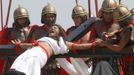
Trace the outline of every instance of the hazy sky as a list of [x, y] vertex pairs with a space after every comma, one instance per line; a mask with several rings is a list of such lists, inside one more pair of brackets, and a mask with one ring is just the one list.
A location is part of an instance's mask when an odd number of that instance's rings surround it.
[[[10, 13], [8, 26], [11, 27], [12, 25], [13, 20], [14, 22], [13, 18], [13, 14], [14, 10], [19, 6], [17, 5], [21, 5], [23, 7], [27, 8], [29, 12], [31, 23], [31, 25], [38, 24], [36, 25], [41, 25], [41, 20], [40, 22], [41, 16], [41, 12], [43, 7], [47, 5], [49, 3], [54, 6], [57, 12], [57, 19], [56, 23], [60, 24], [61, 25], [65, 28], [65, 30], [71, 26], [74, 25], [74, 24], [71, 17], [72, 10], [75, 5], [76, 5], [75, 0], [12, 0], [12, 5]], [[4, 18], [4, 23], [5, 25], [6, 14], [7, 16], [7, 11], [9, 0], [2, 0], [3, 2], [3, 8], [4, 14], [3, 12]], [[122, 0], [122, 3], [128, 6], [129, 10], [130, 9], [134, 7], [134, 0]], [[78, 0], [78, 3], [81, 5], [88, 11], [88, 0]], [[96, 0], [91, 0], [92, 6], [91, 5], [92, 9], [92, 14], [94, 14], [95, 10], [94, 5], [95, 7], [94, 1]], [[100, 9], [103, 0], [98, 0], [99, 6]], [[1, 24], [1, 19], [0, 21], [0, 26]], [[115, 0], [117, 1], [119, 0]]]

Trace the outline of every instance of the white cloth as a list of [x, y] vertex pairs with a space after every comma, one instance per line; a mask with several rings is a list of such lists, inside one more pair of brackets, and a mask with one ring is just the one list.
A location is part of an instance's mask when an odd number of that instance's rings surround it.
[[[43, 50], [43, 49], [38, 46], [37, 47], [33, 47], [33, 48], [27, 50], [19, 56], [17, 58], [14, 62], [12, 66], [11, 65], [11, 69], [14, 69], [21, 72], [25, 73], [27, 75], [38, 75], [42, 74], [39, 72], [41, 72], [41, 68], [46, 64], [47, 60], [47, 55]], [[57, 40], [51, 39], [53, 38], [45, 37], [38, 40], [39, 41], [43, 41], [48, 43], [51, 47], [55, 55], [56, 54], [63, 54], [68, 52], [69, 51], [62, 37], [59, 38], [59, 43], [58, 45]]]
[[29, 49], [23, 53], [19, 56], [17, 58], [14, 62], [11, 67], [11, 69], [14, 69], [21, 72], [25, 73], [27, 75], [40, 75], [41, 73], [40, 72], [41, 68], [45, 65], [47, 61], [47, 57], [46, 53], [41, 49], [43, 48], [38, 47], [34, 47], [30, 49]]
[[70, 75], [81, 75], [79, 73], [71, 63], [64, 58], [56, 58], [56, 59], [62, 68]]
[[[68, 52], [69, 51], [62, 37], [59, 38], [59, 41], [53, 39], [49, 37], [44, 37], [36, 41], [41, 41], [46, 42], [50, 45], [55, 55], [59, 54], [63, 54]], [[58, 45], [58, 43], [59, 43], [59, 44]]]
[[70, 58], [71, 62], [74, 66], [76, 68], [77, 72], [79, 72], [80, 75], [91, 75], [91, 71], [92, 73], [91, 69], [92, 67], [89, 68], [87, 65], [87, 63], [86, 65], [82, 58]]
[[62, 68], [70, 75], [91, 75], [92, 71], [92, 66], [88, 67], [87, 63], [86, 65], [83, 59], [81, 58], [70, 58], [71, 62], [68, 61], [64, 58], [56, 58], [56, 59]]

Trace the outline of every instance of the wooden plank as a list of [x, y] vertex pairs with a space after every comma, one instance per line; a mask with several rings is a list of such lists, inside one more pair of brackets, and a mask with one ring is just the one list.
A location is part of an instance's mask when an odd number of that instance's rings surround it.
[[93, 17], [91, 18], [90, 18], [79, 26], [78, 28], [73, 31], [67, 36], [67, 40], [70, 41], [76, 41], [80, 39], [82, 37], [88, 32], [89, 32], [89, 31], [91, 28], [93, 24], [94, 23], [99, 20], [101, 19], [94, 17]]

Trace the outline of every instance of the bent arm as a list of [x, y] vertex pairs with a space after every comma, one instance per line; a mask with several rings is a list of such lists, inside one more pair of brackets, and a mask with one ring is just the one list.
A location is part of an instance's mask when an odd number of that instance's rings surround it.
[[[124, 29], [120, 35], [121, 38], [118, 44], [111, 45], [104, 42], [104, 46], [105, 46], [113, 51], [118, 52], [122, 51], [125, 46], [126, 46], [130, 39], [131, 29], [129, 28], [125, 28], [127, 29]], [[102, 42], [102, 44], [103, 44], [103, 43]]]
[[126, 45], [128, 41], [124, 39], [121, 39], [119, 43], [119, 44], [110, 45], [110, 44], [105, 43], [105, 46], [111, 50], [117, 52], [121, 52]]
[[18, 39], [16, 40], [11, 40], [11, 43], [16, 45], [17, 46], [22, 47], [20, 48], [25, 49], [30, 48], [34, 46], [36, 42], [32, 43], [23, 43]]

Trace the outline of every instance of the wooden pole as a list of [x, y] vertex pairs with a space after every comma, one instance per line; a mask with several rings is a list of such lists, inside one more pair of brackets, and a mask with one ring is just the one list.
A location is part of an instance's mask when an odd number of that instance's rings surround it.
[[98, 16], [98, 0], [95, 0], [95, 4], [96, 10], [96, 16]]
[[13, 0], [10, 0], [9, 3], [8, 9], [7, 12], [6, 23], [4, 27], [7, 27], [8, 26], [9, 16], [11, 7], [12, 1]]
[[3, 30], [3, 7], [2, 0], [0, 0], [1, 9], [0, 7], [1, 15], [1, 27]]
[[92, 1], [88, 0], [88, 5], [89, 17], [91, 17], [91, 2]]

